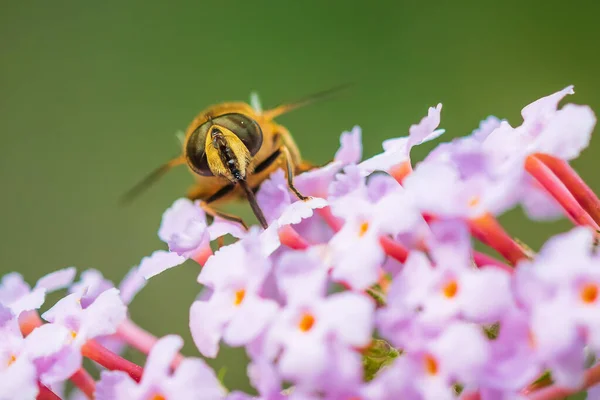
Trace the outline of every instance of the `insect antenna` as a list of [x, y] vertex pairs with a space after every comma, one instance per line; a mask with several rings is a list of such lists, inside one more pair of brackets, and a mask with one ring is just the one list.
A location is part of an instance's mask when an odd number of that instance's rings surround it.
[[127, 204], [144, 192], [163, 176], [170, 170], [174, 167], [178, 165], [183, 164], [186, 160], [182, 157], [178, 157], [167, 162], [157, 168], [148, 175], [129, 190], [125, 194], [121, 196], [120, 201], [121, 204]]
[[267, 229], [268, 225], [265, 217], [257, 202], [255, 195], [251, 189], [246, 181], [242, 180], [237, 182], [241, 186], [245, 193], [249, 203], [255, 215], [259, 221], [263, 229]]
[[267, 119], [273, 119], [284, 114], [294, 110], [313, 103], [327, 98], [332, 95], [337, 93], [351, 86], [352, 86], [353, 85], [350, 83], [339, 85], [329, 89], [314, 93], [299, 100], [294, 102], [280, 105], [272, 109], [264, 111], [263, 114]]

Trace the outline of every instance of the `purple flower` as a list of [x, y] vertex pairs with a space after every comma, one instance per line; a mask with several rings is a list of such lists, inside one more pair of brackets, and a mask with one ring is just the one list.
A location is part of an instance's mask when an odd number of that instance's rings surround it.
[[55, 338], [55, 345], [49, 350], [45, 350], [45, 356], [39, 360], [37, 368], [44, 371], [42, 381], [47, 384], [63, 381], [72, 375], [81, 365], [81, 347], [87, 340], [97, 337], [109, 335], [115, 333], [118, 326], [126, 317], [126, 308], [121, 299], [117, 289], [112, 288], [103, 292], [91, 303], [86, 308], [82, 307], [81, 301], [83, 293], [79, 292], [71, 294], [58, 301], [53, 307], [44, 313], [41, 317], [50, 323], [35, 329], [28, 337], [41, 338]]
[[[356, 357], [355, 349], [369, 345], [373, 324], [374, 303], [365, 295], [348, 292], [338, 293], [325, 297], [325, 271], [313, 254], [299, 254], [281, 262], [280, 269], [277, 275], [278, 287], [286, 294], [286, 306], [280, 310], [265, 337], [263, 355], [271, 359], [278, 357], [277, 365], [282, 377], [293, 382], [302, 389], [325, 389], [323, 377], [329, 371], [333, 373], [330, 367], [343, 359], [348, 363], [343, 366], [349, 368], [349, 375], [354, 377], [360, 365], [360, 357]], [[305, 277], [301, 271], [302, 265], [308, 269]]]
[[96, 389], [96, 400], [144, 400], [149, 399], [216, 400], [225, 398], [225, 391], [217, 379], [214, 373], [203, 360], [196, 358], [185, 358], [173, 373], [171, 370], [171, 362], [184, 344], [180, 336], [170, 335], [164, 337], [158, 341], [149, 354], [141, 381], [137, 383], [127, 374], [121, 371], [103, 372]]
[[514, 307], [510, 288], [511, 282], [508, 273], [498, 269], [476, 269], [465, 262], [465, 257], [458, 251], [454, 256], [449, 248], [441, 253], [446, 256], [435, 267], [423, 253], [411, 252], [401, 272], [395, 276], [388, 294], [388, 304], [378, 312], [378, 324], [382, 335], [398, 346], [404, 346], [424, 333], [438, 332], [450, 321], [459, 319], [479, 323], [493, 323], [507, 311]]
[[45, 300], [45, 294], [62, 289], [70, 285], [75, 275], [76, 271], [74, 267], [70, 267], [64, 269], [52, 272], [39, 279], [33, 289], [25, 282], [20, 274], [16, 273], [10, 273], [4, 276], [0, 284], [0, 304], [10, 308], [13, 313], [18, 316], [21, 312], [26, 311], [35, 310], [41, 307]]
[[257, 338], [278, 310], [278, 304], [261, 296], [262, 285], [271, 269], [271, 262], [263, 256], [258, 232], [254, 231], [248, 237], [236, 243], [222, 248], [209, 259], [197, 279], [212, 291], [209, 298], [197, 300], [192, 304], [190, 311], [190, 327], [195, 344], [205, 357], [215, 357], [219, 349], [219, 341], [222, 339], [231, 346], [245, 345]]
[[186, 198], [182, 198], [175, 201], [171, 207], [165, 211], [158, 233], [160, 239], [168, 244], [170, 250], [178, 254], [187, 258], [191, 258], [196, 254], [202, 251], [209, 245], [210, 237], [206, 220], [206, 216], [198, 201], [194, 202]]
[[339, 232], [329, 242], [331, 260], [333, 267], [332, 276], [334, 280], [343, 282], [356, 289], [364, 289], [375, 283], [379, 276], [381, 267], [385, 259], [385, 254], [379, 243], [380, 235], [394, 235], [414, 229], [420, 224], [425, 223], [411, 199], [400, 186], [388, 191], [384, 196], [372, 202], [362, 176], [357, 167], [348, 166], [345, 170], [345, 174], [338, 175], [336, 183], [332, 187], [332, 210], [333, 214], [343, 219], [345, 223]]
[[586, 228], [577, 228], [567, 233], [557, 236], [548, 241], [534, 261], [521, 263], [517, 269], [515, 287], [519, 301], [530, 315], [530, 339], [534, 345], [537, 358], [552, 370], [554, 379], [560, 384], [572, 387], [576, 387], [583, 382], [584, 345], [588, 344], [594, 353], [600, 350], [600, 259], [593, 252], [593, 232]]

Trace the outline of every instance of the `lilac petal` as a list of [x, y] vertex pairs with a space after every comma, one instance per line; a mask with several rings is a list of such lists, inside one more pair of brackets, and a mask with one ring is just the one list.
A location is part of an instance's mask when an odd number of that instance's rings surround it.
[[218, 380], [214, 372], [203, 360], [196, 358], [186, 358], [181, 362], [169, 383], [169, 391], [172, 394], [166, 393], [168, 398], [203, 400], [217, 400], [222, 399], [226, 396], [226, 391]]
[[3, 329], [5, 325], [9, 324], [12, 320], [13, 322], [15, 318], [15, 316], [9, 308], [5, 306], [0, 303], [0, 329]]
[[195, 301], [190, 308], [190, 328], [192, 337], [198, 349], [203, 356], [210, 358], [215, 358], [219, 350], [219, 342], [222, 336], [224, 327], [231, 315], [231, 311], [225, 313], [219, 312], [217, 307], [211, 302], [212, 298], [208, 301]]
[[327, 267], [316, 252], [311, 250], [307, 251], [286, 252], [282, 256], [275, 271], [278, 289], [285, 297], [287, 304], [297, 304], [309, 301], [316, 298], [322, 298], [325, 294], [328, 274]]
[[330, 246], [332, 250], [333, 266], [331, 277], [338, 282], [344, 282], [354, 289], [363, 290], [376, 283], [379, 273], [379, 267], [384, 263], [385, 255], [379, 243], [379, 235], [372, 229], [368, 230], [361, 238], [358, 234], [360, 228], [359, 224], [354, 222], [350, 223], [347, 222], [338, 233], [334, 236], [330, 242]]
[[542, 116], [543, 117], [557, 110], [558, 104], [567, 94], [574, 94], [573, 86], [571, 85], [560, 91], [542, 98], [530, 104], [522, 109], [521, 114], [524, 120], [525, 120]]
[[145, 279], [149, 279], [169, 269], [179, 265], [186, 261], [186, 257], [181, 256], [176, 253], [162, 250], [157, 250], [149, 256], [143, 258], [139, 266], [139, 271]]
[[238, 239], [243, 238], [247, 233], [243, 226], [237, 222], [227, 220], [219, 217], [215, 217], [213, 223], [208, 227], [208, 231], [210, 236], [210, 241], [229, 234]]
[[40, 373], [40, 381], [46, 385], [50, 385], [65, 381], [77, 371], [82, 365], [82, 360], [83, 360], [80, 349], [74, 346], [66, 346], [58, 352], [47, 358], [39, 359], [37, 360], [36, 365]]
[[366, 346], [370, 341], [373, 328], [373, 323], [375, 306], [372, 300], [365, 295], [348, 292], [344, 292], [330, 296], [325, 303], [323, 311], [323, 317], [332, 328], [339, 339], [349, 346], [358, 347]]
[[299, 191], [306, 196], [322, 197], [326, 199], [328, 192], [330, 183], [332, 182], [335, 176], [343, 167], [343, 162], [335, 161], [323, 167], [314, 169], [303, 173], [295, 177], [294, 184]]
[[410, 137], [400, 137], [402, 138], [390, 139], [383, 142], [387, 148], [384, 152], [376, 155], [358, 164], [359, 169], [363, 175], [367, 175], [375, 171], [387, 171], [394, 166], [400, 164], [409, 160], [409, 155], [410, 149], [409, 145]]
[[72, 325], [75, 323], [79, 323], [79, 318], [82, 314], [82, 310], [80, 302], [80, 293], [74, 293], [60, 299], [54, 306], [41, 315], [43, 319], [51, 323], [56, 323], [61, 325], [68, 326], [68, 328], [74, 330], [79, 328]]
[[436, 339], [432, 347], [433, 352], [440, 358], [440, 362], [447, 371], [451, 372], [457, 379], [466, 384], [475, 383], [483, 368], [489, 360], [490, 354], [490, 349], [489, 344], [482, 329], [474, 324], [464, 323], [454, 323], [446, 328], [439, 338]]
[[[421, 120], [418, 124], [412, 125], [409, 129], [409, 149], [416, 145], [435, 139], [444, 133], [444, 129], [436, 130], [440, 123], [440, 117], [442, 106], [441, 102], [435, 107], [430, 107], [428, 111], [428, 115]], [[384, 143], [384, 149], [387, 150], [385, 141]]]
[[85, 311], [85, 316], [81, 326], [81, 330], [85, 330], [86, 338], [93, 338], [97, 336], [107, 335], [115, 333], [118, 326], [126, 317], [127, 309], [119, 295], [118, 289], [112, 288], [102, 293], [98, 297]]
[[594, 113], [590, 107], [568, 104], [559, 111], [553, 117], [537, 139], [537, 144], [536, 149], [540, 152], [550, 154], [565, 160], [571, 160], [577, 158], [580, 154], [589, 144], [594, 127], [596, 123], [596, 118]]
[[58, 353], [65, 347], [70, 337], [70, 333], [68, 329], [63, 326], [56, 324], [45, 324], [34, 329], [25, 339], [25, 352], [29, 358], [35, 359], [38, 358], [46, 358]]
[[317, 378], [327, 364], [327, 359], [329, 354], [329, 350], [325, 342], [313, 337], [313, 335], [303, 335], [295, 337], [293, 342], [289, 343], [279, 360], [279, 369], [283, 377], [294, 381], [301, 380], [313, 380]]
[[278, 219], [279, 226], [294, 224], [296, 224], [303, 220], [312, 216], [315, 209], [326, 207], [328, 204], [327, 200], [320, 198], [311, 198], [307, 200], [299, 200], [291, 204], [286, 208]]
[[234, 347], [246, 345], [256, 338], [264, 330], [268, 323], [272, 320], [279, 308], [274, 301], [246, 295], [241, 305], [233, 316], [225, 330], [223, 336], [223, 340], [229, 345]]
[[494, 130], [500, 126], [501, 120], [494, 116], [488, 116], [487, 118], [481, 121], [478, 128], [471, 133], [471, 137], [480, 142], [483, 142]]
[[[452, 195], [457, 192], [458, 183], [460, 179], [457, 171], [448, 165], [435, 162], [437, 163], [422, 163], [404, 180], [403, 184], [407, 192], [414, 197], [415, 204], [417, 204], [421, 210], [433, 213], [447, 217], [462, 216], [464, 208], [461, 202], [455, 200]], [[437, 182], [433, 186], [431, 182]]]
[[95, 400], [127, 400], [134, 399], [134, 394], [136, 391], [136, 384], [129, 376], [129, 375], [121, 371], [102, 371], [101, 377], [100, 381], [96, 384]]
[[75, 267], [68, 267], [51, 273], [46, 275], [38, 280], [35, 288], [41, 288], [46, 290], [46, 292], [50, 292], [68, 287], [72, 283], [76, 273]]
[[0, 303], [6, 305], [29, 293], [31, 289], [29, 285], [24, 281], [22, 276], [19, 273], [13, 272], [3, 276], [0, 285]]
[[146, 286], [146, 280], [140, 271], [140, 267], [132, 267], [120, 283], [119, 288], [121, 298], [126, 305], [130, 304], [133, 299], [137, 294], [141, 290]]
[[144, 381], [153, 382], [151, 381], [159, 382], [170, 374], [171, 363], [183, 346], [183, 339], [177, 335], [167, 335], [158, 340], [156, 344], [152, 348], [148, 356], [144, 369]]
[[2, 370], [0, 374], [0, 399], [10, 399], [21, 400], [35, 399], [38, 393], [38, 389], [36, 371], [35, 367], [28, 360], [22, 359], [17, 359], [17, 361], [7, 368]]
[[278, 229], [279, 228], [277, 224], [271, 224], [267, 229], [260, 233], [260, 247], [261, 253], [264, 257], [268, 257], [280, 247], [281, 243], [279, 238]]
[[78, 293], [81, 297], [81, 305], [84, 309], [88, 306], [104, 291], [114, 287], [114, 283], [104, 278], [104, 277], [100, 271], [93, 269], [88, 269], [81, 273], [80, 280], [69, 287], [69, 293]]
[[462, 285], [463, 312], [466, 318], [475, 322], [492, 323], [499, 320], [506, 311], [515, 306], [511, 290], [511, 280], [509, 274], [505, 271], [493, 268], [487, 268], [470, 272], [462, 275], [461, 280]]
[[335, 155], [334, 160], [346, 164], [355, 164], [359, 162], [362, 156], [361, 128], [358, 126], [354, 126], [351, 132], [343, 132], [340, 138], [340, 143], [341, 145]]
[[159, 237], [162, 241], [167, 242], [171, 239], [173, 235], [184, 232], [190, 221], [196, 221], [206, 224], [206, 219], [204, 211], [200, 207], [198, 202], [193, 202], [186, 198], [182, 198], [175, 201], [171, 207], [164, 212], [161, 224], [158, 233]]
[[281, 385], [282, 385], [280, 377], [273, 364], [263, 358], [252, 362], [248, 365], [247, 374], [253, 387], [264, 397], [275, 400], [281, 397]]
[[424, 222], [421, 214], [414, 204], [414, 200], [409, 195], [402, 191], [389, 194], [381, 199], [374, 207], [375, 211], [374, 218], [379, 226], [380, 233], [396, 235], [400, 233], [408, 232], [415, 229], [419, 224]]
[[521, 205], [530, 220], [531, 219], [537, 221], [549, 221], [558, 219], [564, 216], [563, 210], [559, 203], [542, 188], [529, 180], [533, 178], [528, 178], [529, 185], [522, 188], [521, 198]]
[[370, 201], [374, 203], [378, 201], [387, 195], [399, 189], [400, 185], [393, 177], [387, 174], [382, 173], [380, 174], [374, 174], [369, 176], [367, 182], [367, 193]]
[[279, 169], [271, 174], [269, 179], [262, 183], [256, 196], [259, 204], [264, 214], [266, 219], [269, 223], [279, 218], [286, 208], [291, 202], [291, 196], [283, 169]]
[[43, 304], [45, 300], [45, 295], [46, 291], [40, 288], [36, 288], [29, 293], [20, 297], [15, 301], [8, 305], [12, 311], [16, 316], [26, 311], [36, 310], [40, 308]]

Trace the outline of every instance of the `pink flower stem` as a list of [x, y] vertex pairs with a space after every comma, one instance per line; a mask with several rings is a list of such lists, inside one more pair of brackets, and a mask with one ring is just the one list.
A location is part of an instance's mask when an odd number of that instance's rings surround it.
[[61, 398], [52, 391], [49, 388], [42, 384], [38, 382], [39, 392], [37, 396], [36, 395], [36, 400], [61, 400]]
[[533, 156], [543, 162], [563, 184], [581, 206], [592, 218], [600, 226], [600, 200], [593, 191], [567, 162], [563, 160], [547, 154], [537, 154]]
[[74, 385], [78, 388], [85, 394], [88, 399], [94, 399], [95, 387], [95, 382], [91, 375], [83, 368], [80, 368], [69, 378]]
[[486, 254], [474, 250], [473, 255], [473, 259], [475, 263], [478, 268], [483, 268], [492, 267], [500, 269], [510, 273], [514, 273], [514, 268], [513, 268], [494, 258]]
[[596, 230], [600, 230], [599, 226], [578, 202], [571, 192], [553, 172], [550, 168], [543, 163], [539, 158], [532, 156], [528, 156], [525, 163], [525, 168], [527, 172], [539, 182], [542, 187], [559, 203], [568, 217], [577, 225], [588, 226]]
[[499, 223], [493, 215], [489, 214], [485, 214], [481, 216], [468, 221], [473, 236], [485, 244], [493, 248], [508, 261], [512, 265], [516, 265], [520, 260], [528, 258], [523, 249], [504, 229]]
[[[147, 355], [158, 340], [158, 338], [149, 332], [139, 326], [129, 319], [126, 319], [118, 326], [116, 334], [131, 346], [134, 348]], [[177, 353], [171, 365], [175, 370], [182, 360], [185, 358], [179, 353]]]
[[383, 236], [383, 235], [379, 237], [379, 242], [382, 248], [387, 255], [393, 258], [402, 263], [406, 261], [409, 251], [402, 245], [396, 242], [388, 236]]
[[87, 341], [82, 347], [82, 355], [94, 361], [110, 370], [119, 370], [125, 372], [130, 375], [131, 378], [138, 382], [141, 380], [143, 369], [136, 364], [125, 359], [103, 347], [99, 343], [92, 339]]
[[529, 394], [528, 399], [533, 400], [558, 400], [563, 399], [568, 396], [589, 388], [599, 383], [600, 383], [600, 364], [597, 364], [587, 370], [585, 374], [584, 383], [583, 387], [576, 389], [571, 389], [553, 385], [533, 392]]
[[308, 242], [301, 236], [298, 233], [294, 228], [289, 225], [285, 225], [279, 229], [278, 233], [281, 244], [285, 245], [292, 249], [305, 249], [309, 247]]

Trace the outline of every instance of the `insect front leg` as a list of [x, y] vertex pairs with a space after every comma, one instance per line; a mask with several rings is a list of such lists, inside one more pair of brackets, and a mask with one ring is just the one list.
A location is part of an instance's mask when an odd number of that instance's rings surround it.
[[235, 215], [222, 212], [211, 206], [205, 201], [200, 201], [200, 206], [204, 211], [207, 214], [213, 217], [219, 217], [229, 221], [235, 222], [241, 224], [245, 230], [249, 230], [247, 226], [241, 217]]
[[200, 206], [205, 212], [213, 218], [217, 216], [226, 220], [239, 223], [247, 230], [248, 228], [242, 218], [237, 216], [220, 211], [213, 207], [211, 203], [219, 200], [231, 194], [234, 189], [234, 184], [228, 184], [224, 186], [211, 195], [208, 195], [205, 187], [201, 184], [197, 184], [189, 191], [187, 196], [191, 201], [200, 200]]
[[280, 162], [284, 168], [286, 173], [288, 186], [300, 200], [305, 201], [310, 199], [310, 197], [305, 196], [300, 193], [293, 183], [294, 173], [295, 168], [292, 159], [289, 149], [284, 145], [279, 148], [280, 154]]

